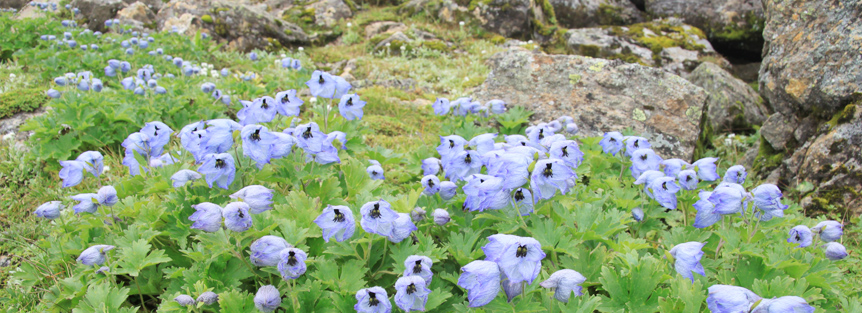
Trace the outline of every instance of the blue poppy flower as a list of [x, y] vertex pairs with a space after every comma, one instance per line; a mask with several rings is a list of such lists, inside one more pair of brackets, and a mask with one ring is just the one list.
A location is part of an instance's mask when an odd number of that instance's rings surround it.
[[370, 176], [372, 180], [384, 180], [385, 178], [383, 169], [381, 165], [378, 161], [374, 160], [368, 160], [371, 165], [366, 168], [366, 171]]
[[845, 247], [839, 242], [834, 241], [832, 242], [828, 242], [825, 246], [825, 250], [824, 252], [826, 257], [830, 260], [837, 261], [845, 258], [848, 254]]
[[697, 242], [687, 242], [674, 246], [670, 251], [670, 253], [675, 259], [674, 267], [677, 272], [684, 277], [689, 279], [694, 282], [693, 272], [705, 276], [705, 271], [700, 261], [704, 253], [702, 249], [705, 243]]
[[496, 297], [500, 290], [501, 284], [501, 273], [499, 267], [496, 262], [481, 260], [473, 261], [461, 268], [461, 274], [458, 281], [458, 286], [467, 289], [468, 299], [470, 307], [480, 307], [488, 304]]
[[668, 176], [677, 177], [681, 171], [686, 170], [691, 166], [689, 163], [681, 159], [667, 159], [661, 161], [659, 166], [662, 171]]
[[434, 175], [426, 175], [421, 179], [421, 183], [424, 188], [423, 193], [428, 196], [432, 196], [440, 191], [440, 181], [438, 177]]
[[533, 212], [534, 204], [534, 199], [529, 189], [523, 188], [519, 188], [514, 191], [511, 199], [513, 207], [517, 210], [518, 214], [525, 216], [529, 215]]
[[659, 165], [662, 160], [662, 158], [655, 153], [652, 149], [640, 149], [631, 153], [631, 157], [632, 165], [629, 167], [633, 177], [637, 178], [644, 172], [648, 170], [659, 170]]
[[784, 217], [784, 212], [789, 206], [781, 203], [782, 194], [779, 188], [772, 184], [762, 184], [752, 190], [753, 201], [755, 206], [759, 210], [756, 215], [762, 221], [767, 221], [774, 217]]
[[195, 304], [195, 300], [190, 296], [188, 295], [182, 294], [172, 299], [175, 301], [181, 306], [192, 306]]
[[432, 158], [427, 158], [423, 160], [421, 165], [423, 172], [423, 176], [432, 175], [437, 175], [440, 171], [442, 167], [442, 163], [441, 163], [440, 159], [435, 158], [431, 157]]
[[215, 89], [211, 94], [211, 96], [215, 99], [220, 99], [223, 95], [222, 91], [218, 89]]
[[389, 236], [395, 220], [399, 218], [398, 213], [391, 209], [391, 205], [386, 201], [381, 199], [381, 200], [369, 202], [365, 204], [359, 209], [362, 216], [360, 224], [365, 232], [376, 234], [383, 236]]
[[262, 312], [266, 313], [273, 312], [281, 306], [282, 299], [278, 289], [271, 285], [266, 285], [259, 288], [253, 300], [256, 308]]
[[79, 201], [79, 203], [73, 207], [75, 213], [78, 214], [85, 212], [88, 213], [96, 213], [98, 209], [99, 204], [98, 199], [98, 195], [94, 193], [87, 193], [71, 196], [70, 198], [76, 201]]
[[233, 182], [236, 170], [233, 157], [229, 154], [225, 153], [219, 154], [209, 154], [204, 157], [200, 166], [197, 171], [205, 176], [208, 185], [211, 189], [214, 182], [220, 187], [224, 189], [228, 189], [228, 186]]
[[531, 175], [530, 185], [536, 201], [540, 199], [548, 199], [554, 196], [558, 189], [561, 193], [566, 193], [569, 189], [568, 179], [578, 177], [572, 169], [565, 165], [563, 161], [556, 159], [546, 159], [537, 161]]
[[656, 201], [664, 207], [672, 210], [676, 209], [677, 201], [676, 193], [681, 189], [675, 182], [675, 178], [671, 177], [662, 177], [656, 179], [647, 187], [650, 191], [650, 193]]
[[335, 92], [336, 86], [336, 82], [333, 76], [325, 72], [319, 70], [315, 70], [312, 74], [311, 78], [306, 84], [309, 88], [312, 95], [316, 97], [332, 98]]
[[281, 258], [277, 266], [282, 278], [286, 281], [290, 279], [297, 279], [305, 273], [307, 269], [305, 262], [307, 258], [307, 254], [302, 250], [295, 248], [289, 248], [281, 251]]
[[432, 105], [433, 110], [436, 115], [445, 115], [449, 113], [451, 108], [450, 101], [446, 98], [440, 98], [438, 97]]
[[398, 243], [409, 237], [412, 232], [418, 230], [418, 229], [413, 222], [409, 214], [405, 213], [397, 213], [398, 216], [395, 221], [391, 223], [390, 231], [387, 236], [388, 240], [394, 243]]
[[803, 225], [798, 225], [789, 230], [789, 237], [787, 240], [788, 243], [799, 243], [798, 247], [802, 248], [807, 247], [811, 245], [813, 241], [813, 234], [811, 230], [807, 226]]
[[65, 188], [74, 186], [80, 184], [84, 177], [83, 173], [85, 168], [87, 167], [87, 163], [80, 161], [59, 161], [62, 168], [59, 172], [59, 176], [63, 182], [62, 186]]
[[563, 269], [555, 272], [546, 280], [540, 283], [541, 288], [554, 289], [555, 293], [554, 294], [555, 299], [567, 304], [573, 292], [577, 296], [583, 295], [582, 291], [583, 287], [580, 285], [587, 281], [585, 277], [576, 271], [568, 269]]
[[272, 209], [271, 207], [273, 195], [273, 190], [264, 187], [259, 185], [251, 185], [241, 189], [235, 193], [229, 196], [232, 199], [246, 203], [249, 207], [250, 213], [255, 214], [259, 214]]
[[258, 125], [245, 125], [241, 131], [241, 136], [243, 144], [243, 155], [247, 156], [256, 162], [259, 169], [261, 169], [270, 162], [271, 147], [274, 142], [276, 137], [270, 133], [266, 127]]
[[745, 167], [741, 165], [734, 165], [727, 170], [723, 179], [724, 183], [725, 182], [740, 184], [744, 184], [747, 174]]
[[213, 92], [216, 87], [214, 83], [208, 82], [206, 82], [202, 84], [200, 88], [203, 93], [208, 94]]
[[163, 147], [169, 143], [171, 134], [174, 131], [167, 125], [159, 121], [147, 122], [139, 132], [147, 136], [147, 145], [150, 150], [148, 155], [161, 155], [163, 152]]
[[580, 151], [579, 147], [576, 141], [570, 140], [566, 140], [564, 141], [557, 141], [549, 145], [549, 154], [551, 158], [560, 159], [567, 165], [572, 168], [577, 168], [583, 160], [584, 153]]
[[637, 207], [635, 208], [633, 208], [631, 212], [632, 216], [633, 219], [639, 222], [643, 221], [644, 216], [644, 212], [641, 208]]
[[171, 176], [172, 184], [173, 188], [179, 188], [183, 186], [190, 181], [199, 179], [203, 177], [202, 175], [194, 171], [186, 169], [178, 171]]
[[426, 286], [430, 285], [433, 275], [431, 268], [433, 264], [432, 260], [428, 256], [412, 255], [406, 258], [404, 262], [405, 269], [402, 276], [417, 276], [421, 277], [424, 281]]
[[762, 299], [756, 307], [749, 312], [753, 313], [798, 313], [813, 313], [816, 309], [807, 303], [805, 299], [795, 296], [786, 296], [782, 297], [769, 299]]
[[441, 144], [435, 149], [441, 157], [443, 164], [448, 164], [450, 159], [456, 156], [462, 152], [464, 152], [464, 146], [468, 143], [467, 140], [460, 136], [456, 135], [452, 135], [448, 136], [440, 136]]
[[403, 276], [398, 279], [395, 284], [396, 293], [394, 299], [397, 306], [406, 312], [415, 311], [425, 311], [425, 305], [428, 300], [428, 296], [431, 291], [426, 286], [426, 282], [421, 276]]
[[190, 206], [196, 210], [188, 219], [193, 222], [192, 226], [189, 228], [198, 229], [208, 232], [216, 232], [221, 228], [222, 222], [222, 209], [220, 206], [207, 202], [206, 202]]
[[713, 285], [708, 288], [707, 306], [712, 313], [746, 313], [750, 311], [753, 304], [761, 300], [762, 298], [746, 288], [736, 286], [722, 285]]
[[[511, 283], [519, 283], [525, 280], [529, 285], [536, 278], [541, 269], [541, 261], [546, 256], [541, 248], [541, 244], [536, 240], [529, 237], [508, 236], [502, 237], [493, 244], [490, 243], [482, 248], [486, 255], [486, 260], [495, 261]], [[489, 240], [493, 237], [500, 235], [491, 235]]]
[[222, 209], [222, 216], [224, 219], [224, 224], [227, 229], [236, 232], [242, 232], [248, 230], [252, 225], [251, 215], [249, 213], [249, 205], [243, 202], [231, 202]]
[[817, 233], [820, 235], [820, 239], [825, 242], [829, 242], [838, 241], [843, 234], [843, 228], [842, 224], [836, 221], [831, 220], [827, 220], [819, 223], [814, 227], [813, 226], [812, 231]]
[[61, 216], [61, 211], [64, 207], [60, 201], [51, 201], [43, 204], [38, 207], [37, 208], [34, 213], [36, 216], [47, 219], [55, 219]]
[[85, 265], [90, 266], [103, 265], [106, 261], [106, 252], [113, 250], [116, 246], [108, 245], [95, 245], [86, 249], [81, 253], [77, 259], [77, 261]]
[[355, 94], [344, 94], [340, 99], [338, 106], [340, 114], [347, 120], [353, 120], [357, 119], [361, 120], [363, 116], [363, 108], [366, 104], [366, 101], [360, 100], [359, 96]]
[[204, 155], [205, 155], [204, 150], [201, 145], [207, 133], [206, 128], [206, 123], [202, 121], [192, 123], [183, 127], [177, 135], [180, 139], [181, 144], [183, 148], [191, 153], [195, 158], [196, 163], [201, 161]]
[[284, 116], [298, 116], [300, 113], [300, 106], [305, 102], [297, 97], [296, 96], [296, 90], [292, 89], [290, 90], [284, 91], [277, 93], [275, 97], [276, 101], [276, 109], [278, 113]]
[[699, 182], [696, 172], [692, 170], [683, 170], [678, 173], [677, 178], [682, 189], [687, 190], [693, 190], [697, 189], [697, 186]]
[[362, 289], [357, 292], [355, 296], [357, 302], [353, 308], [358, 312], [363, 313], [390, 313], [392, 307], [385, 289], [376, 286], [370, 288]]
[[338, 155], [338, 150], [332, 145], [330, 140], [325, 140], [323, 147], [322, 145], [323, 150], [313, 154], [306, 154], [306, 162], [314, 161], [319, 164], [340, 163], [340, 158]]
[[278, 111], [274, 101], [267, 102], [266, 99], [259, 98], [254, 101], [250, 101], [240, 100], [240, 102], [244, 107], [237, 112], [237, 117], [242, 125], [247, 125], [271, 122], [274, 118]]
[[435, 224], [442, 226], [448, 223], [451, 219], [448, 212], [444, 209], [438, 208], [439, 209], [435, 209], [432, 213], [432, 216]]
[[215, 303], [217, 303], [219, 298], [217, 294], [211, 291], [207, 291], [198, 296], [199, 297], [195, 300], [198, 302], [204, 303], [206, 305], [211, 305]]
[[293, 59], [290, 66], [295, 70], [301, 70], [302, 68], [301, 61], [297, 59]]
[[469, 146], [473, 147], [479, 155], [483, 155], [488, 152], [494, 150], [494, 146], [495, 142], [494, 139], [498, 135], [494, 133], [487, 133], [485, 134], [481, 134], [474, 137], [468, 142]]
[[717, 173], [717, 169], [715, 163], [719, 158], [706, 157], [698, 160], [691, 164], [697, 173], [700, 179], [704, 181], [714, 181], [719, 179], [720, 177]]
[[441, 181], [440, 184], [440, 189], [439, 193], [442, 199], [447, 200], [449, 200], [454, 197], [457, 193], [457, 185], [454, 183], [450, 181]]
[[298, 125], [294, 131], [294, 134], [297, 140], [297, 145], [308, 153], [315, 154], [323, 151], [327, 140], [327, 134], [321, 132], [318, 125], [311, 121], [310, 123]]
[[329, 205], [323, 211], [314, 221], [323, 231], [323, 238], [327, 243], [333, 236], [338, 243], [345, 241], [352, 237], [355, 231], [355, 224], [354, 217], [351, 210], [346, 206], [333, 206]]

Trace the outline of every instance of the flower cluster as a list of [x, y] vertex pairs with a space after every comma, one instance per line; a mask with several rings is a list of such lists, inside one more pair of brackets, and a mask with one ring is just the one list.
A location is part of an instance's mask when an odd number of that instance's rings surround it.
[[[64, 87], [76, 86], [78, 90], [87, 92], [88, 91], [101, 92], [104, 87], [101, 80], [93, 76], [92, 72], [84, 71], [85, 72], [73, 73], [67, 73], [63, 76], [55, 78], [54, 82], [57, 86]], [[58, 98], [62, 95], [60, 92], [54, 89], [50, 89], [45, 93], [52, 98]]]
[[826, 257], [831, 260], [840, 260], [845, 258], [848, 254], [845, 247], [838, 241], [843, 233], [843, 225], [836, 221], [828, 220], [819, 223], [812, 228], [802, 225], [798, 225], [792, 228], [789, 232], [789, 237], [786, 242], [798, 244], [798, 248], [804, 248], [812, 245], [814, 239], [814, 235], [818, 234], [821, 241], [823, 241], [824, 253]]
[[490, 114], [503, 114], [506, 110], [506, 103], [501, 100], [491, 100], [483, 104], [477, 101], [473, 101], [472, 97], [462, 97], [452, 101], [446, 98], [437, 98], [432, 105], [435, 114], [440, 115], [448, 115], [450, 112], [458, 116], [465, 116], [469, 114], [474, 114], [487, 117]]
[[748, 289], [742, 287], [726, 285], [713, 285], [708, 288], [707, 306], [711, 312], [716, 313], [746, 312], [757, 313], [769, 313], [788, 312], [813, 313], [816, 309], [809, 305], [805, 299], [794, 296], [787, 296], [770, 299], [764, 299]]

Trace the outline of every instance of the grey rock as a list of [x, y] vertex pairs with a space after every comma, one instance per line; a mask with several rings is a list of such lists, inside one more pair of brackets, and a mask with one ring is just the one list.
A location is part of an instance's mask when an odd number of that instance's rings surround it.
[[797, 123], [795, 116], [789, 116], [779, 113], [774, 113], [768, 117], [761, 128], [761, 135], [770, 145], [774, 149], [780, 151], [785, 150], [786, 143], [793, 137], [793, 133]]
[[403, 32], [407, 31], [408, 27], [404, 24], [399, 22], [387, 21], [381, 21], [379, 22], [374, 22], [370, 24], [365, 27], [365, 34], [366, 38], [370, 38], [380, 34], [387, 33]]
[[0, 8], [12, 8], [20, 10], [21, 9], [30, 2], [32, 1], [28, 0], [0, 0]]
[[29, 133], [25, 132], [19, 132], [19, 128], [28, 120], [34, 117], [39, 116], [45, 113], [45, 108], [40, 108], [32, 112], [20, 112], [2, 119], [0, 119], [0, 136], [6, 135], [11, 132], [16, 134], [15, 139], [21, 140], [25, 139], [29, 137]]
[[92, 30], [105, 32], [106, 30], [104, 23], [106, 20], [115, 18], [118, 12], [127, 5], [121, 0], [73, 0], [70, 5], [78, 8], [83, 16], [88, 20], [87, 27]]
[[491, 70], [486, 81], [475, 94], [475, 98], [481, 100], [500, 99], [511, 105], [522, 106], [536, 113], [533, 117], [537, 120], [552, 120], [562, 115], [573, 116], [583, 136], [598, 136], [607, 131], [616, 131], [631, 127], [638, 133], [649, 139], [655, 149], [662, 157], [692, 159], [695, 143], [701, 130], [700, 123], [707, 97], [703, 90], [678, 76], [656, 69], [636, 64], [570, 55], [548, 55], [513, 49], [493, 55], [488, 62]]
[[704, 62], [694, 70], [687, 79], [693, 83], [701, 87], [709, 94], [707, 114], [709, 122], [714, 132], [729, 133], [751, 130], [753, 125], [762, 125], [768, 115], [768, 112], [761, 98], [752, 88], [717, 65], [708, 62]]
[[752, 169], [760, 147], [760, 142], [758, 139], [751, 148], [747, 150], [740, 164], [744, 166], [747, 169]]
[[763, 6], [760, 0], [646, 0], [645, 8], [648, 13], [654, 16], [664, 17], [675, 16], [682, 18], [684, 22], [699, 28], [704, 31], [709, 39], [714, 43], [721, 43], [730, 49], [742, 53], [759, 54], [762, 49], [763, 43], [761, 36], [764, 18]]
[[135, 2], [118, 11], [116, 17], [125, 25], [131, 25], [136, 28], [141, 29], [149, 27], [155, 20], [155, 13], [145, 4], [141, 2]]
[[315, 19], [315, 23], [321, 26], [331, 27], [335, 25], [339, 20], [346, 19], [352, 16], [353, 14], [349, 6], [342, 0], [320, 0], [307, 6], [307, 8], [311, 8], [314, 9]]
[[530, 28], [531, 22], [531, 18], [532, 0], [492, 0], [486, 4], [481, 2], [476, 7], [474, 14], [480, 23], [485, 29], [499, 34], [505, 37], [528, 37], [533, 32]]
[[380, 42], [375, 46], [375, 50], [383, 48], [385, 48], [386, 44], [390, 44], [394, 41], [398, 40], [399, 41], [406, 42], [410, 41], [410, 38], [403, 33], [401, 32], [397, 32], [393, 34], [388, 38]]
[[644, 21], [643, 13], [636, 8], [634, 4], [627, 0], [549, 0], [553, 7], [556, 18], [559, 24], [568, 28], [576, 28], [591, 27], [603, 25], [625, 25], [637, 23]]

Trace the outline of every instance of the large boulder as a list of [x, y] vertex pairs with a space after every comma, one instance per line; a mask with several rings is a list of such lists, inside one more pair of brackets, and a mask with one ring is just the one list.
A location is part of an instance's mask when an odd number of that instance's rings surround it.
[[647, 0], [644, 7], [650, 15], [663, 17], [674, 16], [682, 18], [686, 23], [697, 27], [704, 31], [712, 43], [718, 48], [725, 48], [729, 52], [740, 55], [749, 55], [753, 60], [759, 57], [763, 44], [762, 32], [764, 20], [763, 7], [760, 0]]
[[185, 33], [192, 34], [199, 30], [203, 30], [218, 39], [226, 41], [231, 48], [243, 51], [248, 51], [256, 48], [261, 49], [271, 46], [291, 46], [308, 44], [309, 38], [300, 27], [294, 24], [275, 19], [260, 6], [248, 6], [238, 2], [226, 0], [173, 0], [163, 6], [157, 15], [160, 30], [169, 31], [176, 25], [178, 31]]
[[704, 62], [694, 70], [688, 78], [692, 83], [702, 88], [709, 94], [707, 114], [710, 126], [714, 132], [727, 133], [738, 133], [752, 130], [754, 125], [762, 125], [768, 115], [768, 111], [764, 104], [762, 99], [753, 88], [737, 78], [717, 65], [709, 62]]
[[478, 2], [475, 6], [473, 13], [480, 23], [485, 29], [499, 34], [505, 37], [515, 37], [524, 38], [530, 36], [532, 32], [531, 25], [533, 2], [532, 0], [491, 0], [486, 2]]
[[340, 20], [350, 18], [353, 14], [351, 8], [342, 0], [320, 0], [306, 6], [306, 10], [313, 10], [315, 18], [315, 23], [319, 26], [332, 27]]
[[701, 126], [702, 116], [707, 97], [704, 90], [680, 77], [658, 69], [619, 61], [567, 55], [548, 55], [515, 49], [493, 55], [489, 60], [491, 70], [487, 79], [476, 94], [476, 98], [484, 100], [500, 99], [511, 105], [522, 106], [534, 112], [537, 120], [551, 120], [563, 115], [573, 116], [584, 136], [599, 136], [608, 131], [619, 131], [629, 128], [649, 139], [655, 149], [662, 157], [692, 159]]
[[117, 18], [125, 25], [132, 25], [135, 29], [151, 28], [155, 25], [155, 14], [147, 5], [142, 2], [135, 2], [120, 10], [117, 14]]
[[461, 23], [478, 25], [488, 31], [496, 33], [508, 38], [535, 38], [543, 41], [549, 39], [559, 27], [555, 25], [556, 20], [550, 14], [551, 7], [547, 10], [542, 6], [543, 1], [523, 0], [493, 0], [471, 1], [464, 5], [464, 1], [442, 0], [411, 0], [406, 2], [399, 7], [399, 13], [405, 15], [412, 15], [422, 13], [436, 18], [440, 21], [450, 23]]
[[126, 7], [126, 3], [121, 0], [72, 0], [71, 5], [78, 8], [85, 19], [87, 28], [88, 28], [94, 31], [107, 31], [104, 23], [106, 20], [115, 18], [119, 11]]
[[12, 8], [20, 10], [21, 9], [30, 2], [32, 1], [28, 0], [0, 0], [0, 8]]
[[576, 28], [591, 27], [603, 25], [625, 25], [643, 22], [644, 18], [642, 12], [637, 9], [633, 3], [628, 0], [549, 0], [553, 8], [558, 23], [562, 26], [569, 28]]

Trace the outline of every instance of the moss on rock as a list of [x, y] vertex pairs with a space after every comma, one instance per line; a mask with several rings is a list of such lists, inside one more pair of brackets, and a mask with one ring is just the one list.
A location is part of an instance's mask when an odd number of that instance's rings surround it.
[[32, 112], [39, 108], [49, 100], [43, 89], [31, 88], [32, 89], [12, 90], [4, 93], [0, 93], [0, 118], [5, 118], [21, 112]]

